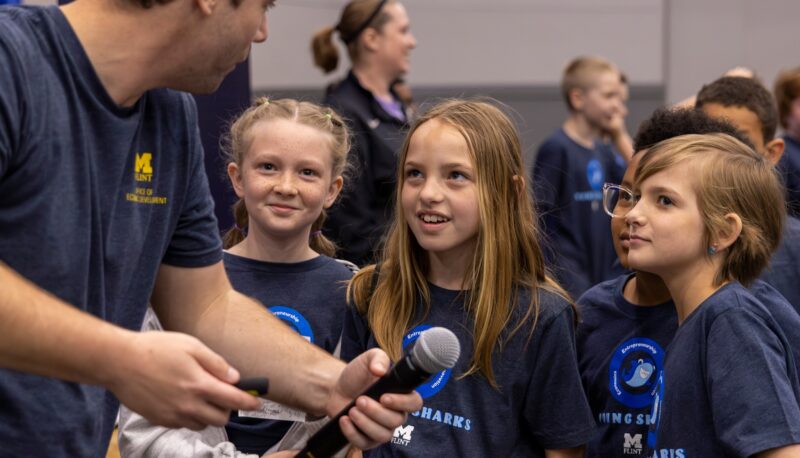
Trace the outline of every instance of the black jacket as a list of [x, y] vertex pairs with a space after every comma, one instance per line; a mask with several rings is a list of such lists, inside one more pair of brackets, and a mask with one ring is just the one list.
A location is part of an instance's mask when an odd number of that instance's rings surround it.
[[346, 78], [329, 90], [323, 103], [330, 106], [346, 120], [351, 131], [353, 143], [349, 156], [350, 171], [346, 177], [342, 195], [336, 204], [329, 210], [324, 229], [325, 235], [337, 243], [340, 249], [337, 256], [363, 266], [377, 259], [376, 251], [392, 217], [396, 180], [398, 155], [407, 131], [407, 123], [388, 114], [375, 99], [371, 92], [361, 86], [355, 75], [351, 71]]

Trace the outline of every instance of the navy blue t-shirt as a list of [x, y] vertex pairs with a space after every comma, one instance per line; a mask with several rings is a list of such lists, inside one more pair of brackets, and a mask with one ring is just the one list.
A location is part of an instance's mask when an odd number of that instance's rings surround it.
[[[598, 433], [587, 446], [587, 458], [625, 457], [639, 455], [645, 448], [649, 425], [653, 422], [652, 405], [660, 387], [658, 381], [664, 367], [665, 352], [678, 327], [676, 310], [672, 301], [652, 306], [638, 306], [627, 301], [623, 294], [624, 286], [634, 275], [630, 274], [597, 285], [585, 293], [578, 302], [580, 320], [576, 334], [579, 368], [589, 402], [599, 426]], [[756, 280], [749, 290], [769, 311], [784, 333], [792, 350], [796, 365], [800, 365], [800, 330], [794, 326], [800, 318], [794, 308], [769, 284]]]
[[[470, 457], [505, 456], [544, 457], [544, 449], [566, 448], [582, 445], [590, 439], [595, 427], [580, 383], [574, 345], [573, 310], [564, 299], [540, 288], [540, 312], [533, 336], [529, 341], [530, 326], [526, 325], [499, 351], [493, 354], [493, 366], [499, 390], [494, 389], [482, 375], [476, 374], [461, 378], [468, 368], [473, 353], [472, 322], [465, 311], [463, 293], [430, 286], [431, 312], [404, 337], [404, 347], [414, 341], [424, 329], [434, 326], [446, 327], [455, 333], [461, 345], [461, 355], [455, 367], [436, 374], [418, 389], [424, 400], [423, 408], [409, 416], [406, 424], [396, 429], [390, 443], [366, 452], [365, 456], [375, 457], [392, 456], [453, 456]], [[345, 360], [377, 345], [364, 317], [351, 309], [343, 326], [342, 355]], [[527, 306], [528, 292], [520, 294], [520, 310]]]
[[[119, 108], [107, 94], [75, 34], [57, 7], [0, 7], [0, 128], [0, 260], [31, 281], [73, 306], [107, 321], [132, 330], [139, 330], [160, 264], [164, 263], [184, 267], [207, 266], [221, 261], [221, 245], [204, 167], [195, 104], [189, 95], [167, 90], [148, 91], [131, 108]], [[105, 455], [119, 402], [100, 386], [83, 385], [0, 369], [0, 442], [4, 454], [15, 456], [75, 457]]]
[[779, 246], [771, 257], [769, 266], [762, 274], [760, 278], [774, 287], [800, 312], [800, 220], [793, 217], [787, 217]]
[[731, 456], [746, 457], [773, 448], [800, 443], [800, 384], [798, 380], [797, 365], [788, 340], [782, 329], [800, 329], [800, 318], [795, 314], [792, 322], [778, 322], [763, 304], [738, 283], [733, 282], [722, 287], [691, 313], [677, 331], [667, 351], [660, 392], [654, 404], [654, 423], [650, 428], [649, 445], [655, 444], [651, 457], [672, 456], [690, 458]]
[[791, 216], [800, 217], [800, 142], [785, 134], [783, 137], [786, 147], [784, 153], [779, 162], [778, 168], [784, 179], [787, 193], [786, 194], [788, 211]]
[[[321, 256], [299, 263], [270, 263], [237, 256], [226, 252], [224, 256], [225, 268], [234, 289], [259, 301], [276, 316], [309, 341], [330, 353], [334, 351], [339, 340], [346, 310], [346, 283], [352, 276], [352, 271], [332, 258]], [[262, 454], [281, 439], [292, 423], [288, 421], [278, 421], [241, 417], [234, 411], [226, 428], [229, 439], [240, 452]]]
[[665, 356], [665, 351], [678, 327], [676, 310], [672, 301], [652, 306], [641, 306], [630, 303], [623, 296], [624, 286], [635, 274], [628, 274], [599, 284], [587, 291], [578, 301], [579, 322], [576, 332], [576, 341], [580, 373], [590, 406], [599, 426], [596, 436], [587, 444], [587, 458], [607, 458], [643, 455], [652, 406]]
[[591, 286], [619, 275], [623, 271], [616, 261], [608, 215], [604, 212], [602, 202], [602, 187], [605, 182], [620, 183], [624, 172], [624, 166], [617, 161], [617, 156], [610, 146], [597, 141], [594, 148], [588, 149], [569, 138], [563, 129], [559, 129], [540, 146], [536, 157], [532, 175], [532, 184], [537, 205], [546, 237], [545, 252], [560, 282], [574, 297], [578, 297]]

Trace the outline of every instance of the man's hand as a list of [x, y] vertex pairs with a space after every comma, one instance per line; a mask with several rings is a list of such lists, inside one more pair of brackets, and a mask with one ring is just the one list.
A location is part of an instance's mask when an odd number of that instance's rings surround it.
[[[422, 406], [422, 398], [415, 390], [408, 394], [383, 394], [378, 402], [365, 396], [358, 397], [356, 404], [347, 414], [340, 419], [340, 427], [345, 436], [352, 445], [364, 450], [372, 448], [391, 439], [394, 430], [405, 422], [408, 413], [420, 410]], [[342, 371], [326, 408], [327, 415], [334, 416], [353, 399], [365, 390], [388, 371], [390, 364], [389, 358], [381, 349], [371, 349], [356, 358]]]
[[104, 384], [130, 409], [140, 414], [154, 424], [175, 428], [182, 427], [198, 430], [210, 425], [223, 426], [229, 419], [230, 409], [256, 410], [259, 406], [258, 399], [230, 385], [239, 381], [239, 373], [222, 358], [193, 337], [179, 333], [165, 332], [131, 333], [126, 337], [130, 339], [129, 351], [120, 354], [119, 360], [108, 369], [108, 382]]

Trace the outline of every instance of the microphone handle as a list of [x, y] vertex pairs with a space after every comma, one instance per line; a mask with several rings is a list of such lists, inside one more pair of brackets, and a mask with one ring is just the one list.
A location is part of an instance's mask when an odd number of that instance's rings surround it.
[[[426, 380], [432, 375], [420, 368], [414, 367], [410, 356], [406, 356], [392, 368], [388, 374], [381, 378], [361, 395], [377, 400], [385, 393], [399, 393], [404, 394], [409, 393]], [[355, 404], [355, 398], [322, 428], [308, 440], [307, 445], [295, 456], [306, 458], [326, 458], [334, 455], [348, 443], [339, 426], [339, 419], [346, 414]]]

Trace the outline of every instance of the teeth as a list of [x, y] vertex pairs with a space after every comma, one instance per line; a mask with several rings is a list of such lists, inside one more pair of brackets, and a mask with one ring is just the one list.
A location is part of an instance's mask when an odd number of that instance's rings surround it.
[[428, 223], [437, 223], [444, 222], [448, 221], [448, 219], [444, 217], [436, 215], [430, 215], [426, 214], [421, 216], [422, 220]]

